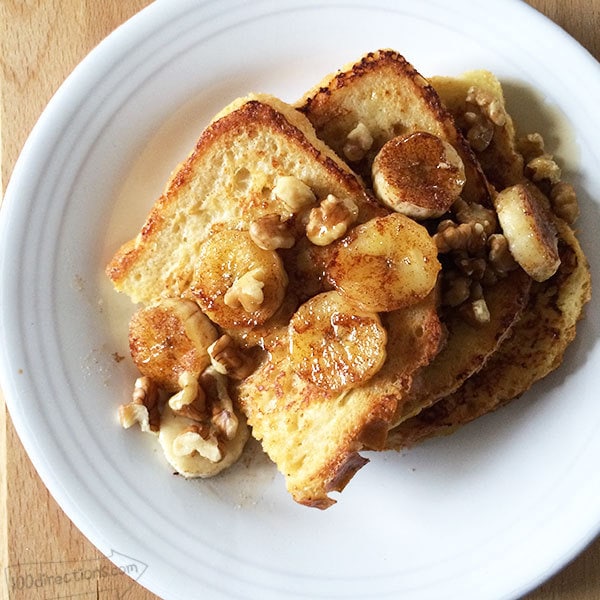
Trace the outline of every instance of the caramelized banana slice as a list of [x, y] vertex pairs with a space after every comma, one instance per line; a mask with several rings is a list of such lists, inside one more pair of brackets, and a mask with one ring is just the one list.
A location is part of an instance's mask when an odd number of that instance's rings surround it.
[[287, 277], [281, 260], [275, 251], [262, 249], [255, 244], [247, 231], [223, 230], [209, 237], [201, 246], [191, 288], [192, 293], [206, 314], [216, 323], [224, 327], [256, 326], [262, 324], [276, 312], [283, 300], [287, 283]]
[[560, 264], [558, 249], [557, 231], [548, 208], [548, 201], [535, 186], [528, 184], [516, 184], [500, 192], [494, 201], [501, 227], [508, 242], [510, 251], [517, 263], [535, 280], [539, 282], [544, 281], [554, 275]]
[[290, 360], [292, 367], [300, 377], [327, 390], [338, 392], [354, 387], [366, 381], [379, 371], [386, 358], [387, 334], [376, 313], [359, 311], [351, 305], [336, 291], [320, 293], [301, 305], [290, 321], [289, 328], [289, 338]]
[[445, 213], [459, 196], [466, 181], [463, 162], [453, 146], [436, 136], [425, 132], [417, 132], [406, 136], [399, 136], [388, 141], [381, 149], [374, 159], [372, 167], [373, 187], [376, 195], [382, 203], [396, 211], [417, 219], [437, 217]]
[[171, 466], [180, 474], [187, 478], [197, 477], [206, 478], [216, 475], [236, 462], [240, 456], [249, 437], [249, 431], [245, 422], [240, 421], [235, 435], [231, 440], [218, 441], [214, 431], [209, 431], [206, 425], [182, 416], [176, 415], [170, 407], [166, 405], [162, 415], [158, 438], [166, 459]]
[[142, 375], [148, 377], [160, 387], [168, 391], [179, 391], [178, 377], [185, 371], [197, 376], [210, 364], [210, 358], [207, 352], [208, 347], [217, 339], [218, 334], [214, 326], [194, 301], [180, 299], [166, 299], [158, 304], [140, 309], [132, 316], [129, 326], [129, 343], [132, 359]]
[[436, 245], [425, 228], [410, 218], [398, 213], [373, 219], [355, 228], [344, 238], [337, 243], [327, 270], [328, 278], [349, 302], [363, 310], [378, 312], [386, 312], [411, 305], [426, 297], [435, 285], [440, 267]]

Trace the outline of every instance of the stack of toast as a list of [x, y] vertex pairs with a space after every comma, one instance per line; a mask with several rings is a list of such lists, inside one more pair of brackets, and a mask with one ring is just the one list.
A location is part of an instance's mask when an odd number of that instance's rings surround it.
[[[431, 436], [449, 432], [521, 395], [537, 380], [559, 366], [591, 292], [589, 269], [572, 227], [577, 211], [573, 189], [560, 179], [560, 171], [537, 134], [519, 139], [505, 105], [501, 86], [492, 74], [481, 70], [456, 78], [425, 78], [396, 51], [380, 49], [328, 76], [292, 105], [260, 93], [236, 100], [213, 119], [186, 160], [176, 169], [138, 235], [120, 248], [106, 268], [115, 288], [150, 311], [173, 299], [198, 309], [196, 341], [206, 359], [188, 363], [162, 388], [172, 398], [152, 403], [156, 433], [161, 419], [175, 411], [183, 424], [179, 447], [164, 450], [169, 455], [199, 457], [186, 476], [214, 474], [227, 440], [241, 436], [229, 426], [247, 427], [283, 474], [291, 496], [301, 504], [325, 509], [335, 502], [330, 492], [340, 491], [367, 461], [360, 451], [406, 448]], [[176, 354], [168, 326], [148, 320], [140, 327], [129, 338], [152, 348], [137, 368], [151, 379], [146, 363]], [[395, 168], [413, 179], [386, 178]], [[387, 152], [404, 152], [385, 164], [381, 157]], [[220, 383], [218, 398], [211, 405], [210, 390]], [[522, 244], [524, 226], [533, 243]], [[455, 191], [444, 197], [444, 185]]]

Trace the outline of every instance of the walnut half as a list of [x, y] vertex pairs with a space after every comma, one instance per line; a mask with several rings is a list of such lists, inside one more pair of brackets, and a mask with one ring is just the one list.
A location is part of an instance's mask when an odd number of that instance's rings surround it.
[[196, 376], [191, 373], [184, 371], [178, 379], [181, 390], [170, 398], [168, 402], [171, 408], [175, 414], [197, 421], [201, 421], [206, 418], [206, 397], [204, 391], [200, 385]]
[[281, 248], [291, 248], [295, 243], [295, 238], [289, 221], [282, 219], [280, 215], [276, 214], [269, 214], [258, 219], [252, 222], [249, 227], [249, 233], [251, 238], [258, 247], [265, 250], [275, 250]]
[[487, 238], [484, 227], [481, 223], [475, 222], [463, 223], [457, 224], [450, 220], [440, 222], [437, 232], [432, 236], [440, 253], [446, 253], [458, 250], [466, 250], [470, 252], [474, 252], [485, 247], [486, 240]]
[[486, 150], [492, 141], [495, 133], [495, 128], [505, 126], [507, 119], [507, 114], [502, 99], [495, 96], [490, 92], [477, 86], [473, 86], [467, 91], [466, 102], [466, 111], [464, 115], [464, 120], [468, 127], [466, 133], [467, 140], [473, 149], [477, 152], [482, 152]]
[[579, 208], [577, 196], [575, 189], [571, 184], [562, 181], [555, 184], [552, 188], [550, 193], [550, 197], [552, 208], [555, 214], [572, 226], [579, 216]]
[[232, 308], [237, 308], [241, 307], [246, 313], [252, 313], [258, 310], [262, 305], [264, 301], [264, 295], [263, 290], [265, 283], [265, 274], [262, 268], [256, 268], [246, 273], [234, 281], [232, 285], [225, 294], [223, 300], [226, 305]]
[[357, 162], [363, 159], [374, 143], [374, 140], [369, 130], [365, 124], [361, 122], [359, 122], [354, 129], [349, 132], [347, 136], [346, 141], [343, 147], [343, 152], [346, 158], [352, 162]]
[[343, 236], [351, 225], [355, 222], [358, 215], [358, 208], [352, 200], [338, 198], [330, 193], [320, 204], [318, 208], [313, 208], [310, 212], [306, 230], [307, 237], [314, 244], [318, 246], [326, 246]]
[[139, 422], [142, 431], [147, 432], [158, 433], [160, 426], [160, 414], [158, 406], [158, 388], [154, 382], [148, 377], [143, 377], [136, 379], [132, 396], [132, 400], [128, 403], [120, 406], [118, 412], [120, 423], [123, 428], [127, 429]]
[[173, 441], [173, 453], [177, 456], [187, 456], [196, 453], [212, 462], [218, 462], [223, 459], [223, 455], [219, 447], [218, 441], [213, 432], [209, 434], [201, 427], [197, 425], [190, 425], [179, 434]]
[[220, 374], [229, 376], [233, 379], [241, 380], [248, 376], [253, 371], [254, 366], [252, 361], [242, 353], [241, 349], [237, 346], [231, 336], [224, 334], [208, 348], [208, 352], [213, 368]]

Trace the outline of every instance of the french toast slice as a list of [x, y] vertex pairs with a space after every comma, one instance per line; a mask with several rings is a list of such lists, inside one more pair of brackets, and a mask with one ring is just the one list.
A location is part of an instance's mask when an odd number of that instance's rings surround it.
[[471, 149], [456, 124], [452, 115], [443, 104], [433, 87], [404, 57], [395, 51], [385, 49], [369, 53], [357, 62], [346, 65], [337, 72], [326, 77], [316, 86], [305, 94], [295, 105], [307, 116], [315, 128], [317, 135], [346, 160], [344, 149], [349, 134], [361, 122], [373, 137], [373, 142], [363, 158], [349, 163], [366, 181], [370, 183], [372, 164], [375, 156], [386, 142], [398, 136], [416, 132], [428, 132], [446, 141], [453, 146], [464, 163], [466, 178], [463, 194], [467, 201], [489, 205], [491, 191], [482, 170]]
[[[164, 298], [179, 297], [194, 299], [199, 267], [219, 271], [230, 263], [219, 255], [219, 241], [223, 236], [234, 254], [248, 254], [242, 247], [252, 223], [264, 216], [289, 213], [289, 208], [274, 191], [278, 177], [294, 177], [307, 185], [318, 199], [333, 195], [352, 201], [357, 208], [356, 224], [388, 212], [374, 201], [355, 174], [317, 137], [305, 116], [271, 96], [255, 95], [234, 102], [215, 117], [201, 136], [193, 152], [172, 175], [162, 196], [155, 203], [140, 233], [117, 252], [106, 270], [116, 289], [127, 294], [135, 302], [151, 305]], [[327, 493], [340, 489], [366, 461], [357, 452], [365, 447], [382, 448], [397, 406], [397, 398], [409, 385], [412, 372], [437, 353], [442, 336], [434, 293], [405, 310], [392, 311], [381, 317], [393, 352], [372, 379], [349, 391], [338, 392], [304, 381], [290, 367], [288, 330], [290, 319], [302, 302], [327, 291], [318, 276], [328, 259], [328, 247], [310, 246], [302, 236], [293, 247], [277, 251], [285, 266], [296, 267], [305, 252], [306, 269], [290, 273], [286, 295], [278, 311], [264, 323], [235, 325], [217, 323], [220, 333], [227, 333], [259, 363], [255, 373], [240, 382], [231, 381], [231, 392], [246, 415], [253, 434], [286, 477], [288, 488], [298, 502], [324, 509], [335, 501]], [[204, 256], [207, 247], [214, 246], [214, 256]], [[364, 357], [357, 353], [357, 362]]]
[[236, 101], [221, 112], [203, 132], [191, 154], [173, 173], [164, 192], [153, 206], [139, 234], [120, 248], [105, 269], [115, 289], [128, 295], [133, 301], [148, 304], [162, 297], [179, 297], [189, 294], [200, 246], [212, 234], [221, 230], [248, 230], [250, 223], [268, 214], [289, 214], [289, 208], [272, 193], [278, 176], [292, 176], [304, 182], [319, 199], [331, 194], [352, 200], [359, 208], [358, 221], [363, 221], [381, 212], [356, 176], [315, 134], [307, 119], [284, 102], [268, 95], [253, 95]]
[[[496, 350], [487, 360], [481, 369], [462, 379], [462, 385], [450, 390], [430, 407], [402, 422], [389, 433], [387, 447], [398, 449], [411, 446], [429, 437], [451, 433], [463, 425], [519, 397], [537, 381], [556, 369], [562, 362], [565, 351], [576, 335], [576, 326], [591, 295], [591, 283], [588, 263], [572, 227], [555, 213], [552, 217], [557, 229], [560, 264], [555, 275], [543, 282], [532, 282], [527, 304]], [[464, 116], [465, 111], [472, 110], [465, 98], [479, 96], [479, 103], [489, 104], [495, 102], [495, 110], [502, 112], [501, 124], [488, 122], [494, 133], [487, 147], [476, 152], [488, 177], [498, 186], [508, 187], [529, 180], [524, 166], [526, 162], [518, 147], [516, 127], [506, 109], [501, 83], [491, 72], [481, 70], [468, 72], [457, 78], [433, 77], [431, 81], [460, 124], [468, 129]], [[551, 190], [551, 183], [543, 180], [537, 183], [547, 192]], [[412, 393], [418, 393], [417, 385]]]
[[287, 489], [295, 500], [304, 505], [325, 509], [336, 501], [329, 493], [341, 491], [356, 472], [369, 461], [358, 453], [364, 449], [384, 449], [389, 428], [396, 415], [399, 401], [410, 387], [413, 373], [426, 364], [437, 354], [444, 338], [436, 307], [435, 292], [416, 305], [380, 315], [387, 332], [387, 358], [380, 370], [364, 384], [341, 393], [335, 393], [306, 381], [297, 375], [292, 367], [288, 337], [283, 333], [270, 347], [270, 356], [265, 358], [254, 373], [242, 382], [237, 389], [238, 399], [252, 429], [253, 436], [260, 440], [264, 449], [285, 476]]
[[[250, 375], [234, 377], [229, 382], [236, 409], [242, 409], [253, 435], [284, 475], [288, 491], [297, 502], [324, 510], [336, 501], [330, 494], [341, 490], [367, 461], [361, 450], [399, 449], [441, 431], [447, 431], [509, 400], [560, 362], [564, 348], [554, 348], [542, 357], [551, 327], [564, 328], [565, 348], [574, 335], [574, 324], [590, 294], [584, 258], [570, 228], [560, 230], [563, 263], [556, 276], [558, 295], [570, 289], [579, 300], [555, 296], [550, 282], [532, 285], [531, 278], [519, 266], [482, 285], [483, 273], [477, 283], [488, 316], [475, 324], [464, 321], [463, 306], [445, 304], [441, 310], [445, 274], [459, 268], [463, 274], [485, 256], [486, 246], [470, 253], [470, 247], [436, 260], [436, 252], [446, 252], [429, 235], [436, 231], [441, 235], [444, 219], [467, 225], [461, 220], [461, 210], [490, 216], [487, 235], [499, 232], [493, 205], [498, 197], [485, 169], [498, 187], [524, 180], [523, 162], [514, 142], [514, 128], [507, 114], [502, 123], [494, 123], [493, 138], [483, 151], [474, 152], [467, 139], [469, 122], [463, 120], [470, 89], [476, 83], [505, 110], [501, 87], [491, 74], [475, 72], [460, 79], [433, 78], [439, 93], [399, 53], [380, 50], [324, 80], [297, 104], [297, 110], [272, 96], [254, 95], [237, 100], [221, 111], [202, 134], [192, 154], [175, 170], [137, 237], [120, 248], [106, 270], [115, 288], [149, 306], [164, 298], [194, 299], [226, 338], [239, 347], [257, 366]], [[453, 147], [464, 164], [466, 184], [448, 212], [425, 221], [423, 231], [433, 252], [416, 260], [416, 254], [403, 255], [403, 263], [433, 265], [431, 291], [441, 262], [448, 271], [443, 272], [437, 287], [424, 298], [398, 309], [386, 300], [390, 280], [381, 283], [373, 271], [356, 269], [353, 234], [373, 224], [371, 246], [381, 237], [383, 223], [401, 216], [378, 204], [369, 191], [373, 159], [388, 140], [414, 132], [432, 134]], [[309, 237], [310, 210], [291, 210], [291, 199], [277, 193], [278, 180], [290, 178], [306, 187], [323, 212], [326, 200], [353, 217], [348, 226], [359, 225], [320, 245], [331, 229], [317, 223], [315, 240]], [[361, 157], [348, 155], [346, 144], [360, 123], [374, 140]], [[272, 247], [269, 235], [279, 236], [279, 229], [261, 230], [257, 239], [253, 226], [265, 219], [288, 227], [284, 234], [292, 237]], [[480, 376], [501, 379], [500, 392], [474, 390]], [[350, 294], [353, 272], [372, 285], [360, 286], [359, 298]], [[532, 371], [524, 375], [523, 365], [508, 369], [506, 363], [513, 360], [531, 361]], [[535, 344], [527, 355], [524, 340], [531, 336]], [[385, 253], [386, 265], [395, 274], [394, 261]], [[226, 367], [208, 350], [214, 366]], [[358, 245], [369, 258], [372, 248]], [[563, 302], [555, 315], [553, 302]]]
[[[386, 141], [395, 137], [418, 131], [431, 133], [450, 143], [456, 150], [464, 163], [466, 180], [462, 196], [470, 205], [492, 207], [492, 199], [496, 192], [489, 183], [474, 152], [460, 130], [456, 120], [434, 88], [404, 57], [392, 50], [379, 50], [327, 77], [298, 101], [297, 106], [312, 122], [318, 135], [343, 157], [348, 134], [359, 123], [363, 123], [375, 140], [365, 156], [358, 162], [346, 161], [368, 181], [373, 160]], [[395, 425], [452, 392], [481, 367], [497, 348], [526, 305], [531, 280], [519, 269], [490, 286], [485, 293], [490, 316], [489, 322], [475, 327], [466, 323], [458, 310], [446, 310], [443, 317], [447, 332], [446, 345], [432, 361], [415, 374], [413, 384], [399, 401], [394, 421]], [[465, 83], [451, 78], [444, 89], [446, 96], [458, 98], [453, 106], [458, 106], [458, 99], [466, 97]], [[453, 209], [441, 218], [454, 218]], [[498, 130], [510, 129], [512, 123], [508, 122]], [[506, 139], [512, 139], [509, 130]]]
[[535, 283], [528, 305], [519, 321], [512, 328], [509, 335], [482, 368], [453, 393], [406, 421], [390, 432], [387, 443], [388, 448], [400, 449], [412, 446], [430, 437], [449, 434], [460, 427], [504, 405], [523, 394], [536, 382], [560, 366], [567, 348], [576, 336], [576, 326], [591, 295], [591, 282], [587, 260], [572, 228], [563, 221], [557, 221], [561, 265], [553, 277], [541, 283]]
[[511, 328], [518, 322], [528, 302], [531, 279], [521, 270], [516, 270], [486, 290], [486, 302], [491, 316], [488, 322], [476, 325], [471, 324], [457, 311], [449, 311], [443, 320], [447, 332], [445, 345], [433, 359], [414, 374], [411, 387], [400, 401], [393, 425], [394, 427], [445, 397], [457, 389], [492, 357], [506, 337], [510, 335]]
[[[446, 346], [434, 360], [415, 375], [412, 387], [398, 412], [397, 418], [388, 438], [388, 447], [399, 449], [404, 445], [403, 436], [413, 437], [410, 432], [420, 424], [419, 415], [426, 419], [427, 415], [436, 414], [438, 404], [444, 405], [445, 399], [459, 394], [460, 387], [481, 370], [511, 335], [511, 330], [519, 321], [530, 301], [532, 282], [522, 269], [509, 273], [507, 278], [499, 280], [485, 295], [490, 311], [490, 322], [474, 331], [457, 312], [449, 311], [445, 319], [450, 332]], [[493, 178], [493, 183], [501, 189], [525, 181], [523, 156], [516, 149], [516, 132], [514, 123], [506, 110], [504, 94], [500, 83], [491, 72], [483, 70], [467, 72], [457, 77], [432, 76], [429, 80], [435, 88], [443, 103], [452, 113], [458, 126], [462, 127], [467, 140], [469, 125], [465, 119], [465, 113], [471, 110], [476, 111], [484, 121], [491, 135], [485, 147], [473, 152], [483, 169], [486, 177]], [[486, 106], [469, 106], [467, 99], [473, 96], [472, 103], [476, 94], [485, 94]], [[495, 111], [502, 115], [497, 124], [484, 114], [492, 102]]]

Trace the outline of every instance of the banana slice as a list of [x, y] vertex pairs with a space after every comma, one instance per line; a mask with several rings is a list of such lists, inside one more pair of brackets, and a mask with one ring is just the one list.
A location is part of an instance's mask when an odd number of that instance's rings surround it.
[[199, 304], [212, 321], [224, 327], [256, 326], [262, 324], [277, 311], [283, 300], [288, 279], [281, 260], [275, 251], [262, 249], [255, 244], [247, 231], [231, 230], [222, 230], [209, 237], [200, 248], [191, 289], [192, 293]]
[[355, 228], [344, 238], [337, 243], [327, 269], [327, 276], [336, 289], [351, 303], [362, 310], [377, 312], [385, 312], [409, 306], [426, 297], [435, 286], [440, 266], [436, 244], [425, 228], [407, 216], [397, 213], [373, 219]]
[[213, 433], [205, 439], [200, 435], [197, 422], [175, 414], [167, 404], [163, 411], [158, 439], [168, 463], [180, 474], [187, 478], [201, 477], [206, 478], [216, 475], [236, 462], [239, 458], [249, 437], [249, 429], [244, 420], [239, 419], [236, 435], [230, 440], [218, 441]]
[[381, 149], [374, 159], [372, 167], [373, 188], [378, 199], [391, 209], [419, 220], [440, 216], [445, 213], [459, 196], [466, 181], [463, 162], [453, 146], [436, 136], [425, 132], [418, 132], [405, 136], [399, 136], [388, 141]]
[[161, 388], [171, 392], [180, 390], [178, 380], [180, 375], [186, 371], [197, 376], [211, 363], [206, 349], [218, 338], [218, 331], [194, 301], [181, 299], [167, 299], [157, 304], [138, 310], [132, 317], [129, 324], [129, 345], [132, 358], [141, 374], [148, 377]]
[[320, 293], [301, 305], [291, 319], [289, 326], [289, 339], [290, 361], [295, 372], [302, 378], [330, 391], [340, 392], [356, 386], [370, 379], [382, 366], [386, 357], [387, 334], [381, 323], [377, 314], [358, 310], [350, 304], [336, 291]]
[[516, 261], [527, 273], [530, 277], [539, 282], [544, 281], [554, 275], [560, 264], [558, 249], [557, 231], [549, 212], [548, 201], [536, 187], [530, 184], [517, 184], [504, 190], [498, 194], [494, 202], [498, 216], [499, 223], [508, 242], [510, 251]]

